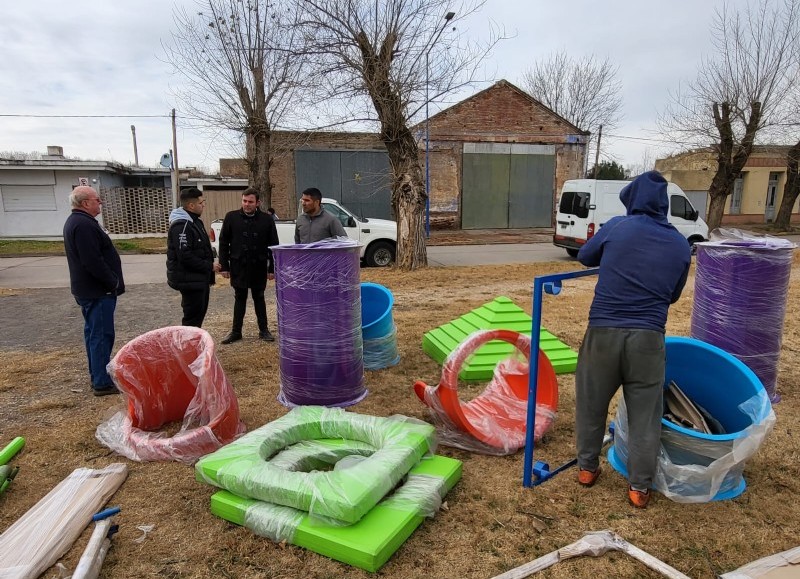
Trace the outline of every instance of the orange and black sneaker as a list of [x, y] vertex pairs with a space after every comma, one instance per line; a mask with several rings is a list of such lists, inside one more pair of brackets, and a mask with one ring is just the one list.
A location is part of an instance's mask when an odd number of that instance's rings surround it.
[[637, 508], [643, 509], [647, 507], [651, 496], [650, 490], [644, 491], [635, 490], [630, 486], [628, 490], [628, 495], [629, 501], [631, 505]]
[[599, 466], [596, 470], [592, 471], [583, 469], [579, 469], [578, 474], [578, 481], [582, 486], [589, 487], [593, 486], [595, 484], [601, 473], [601, 469]]

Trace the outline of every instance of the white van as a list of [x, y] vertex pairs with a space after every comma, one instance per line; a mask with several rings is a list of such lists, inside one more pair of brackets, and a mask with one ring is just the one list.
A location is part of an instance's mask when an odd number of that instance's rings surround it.
[[[553, 242], [555, 246], [564, 247], [570, 256], [576, 257], [580, 248], [608, 221], [615, 216], [626, 215], [626, 210], [619, 198], [619, 193], [631, 181], [580, 179], [565, 181], [559, 200]], [[668, 193], [670, 205], [668, 220], [688, 241], [690, 245], [706, 240], [708, 236], [708, 226], [699, 216], [684, 192], [675, 183], [668, 183]]]

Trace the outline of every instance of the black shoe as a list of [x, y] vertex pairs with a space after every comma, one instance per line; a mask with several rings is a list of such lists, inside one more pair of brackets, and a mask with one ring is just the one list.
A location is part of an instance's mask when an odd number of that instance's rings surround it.
[[94, 396], [102, 396], [120, 394], [120, 391], [114, 386], [101, 389], [93, 389]]
[[270, 342], [274, 342], [275, 340], [274, 336], [268, 331], [270, 330], [264, 330], [259, 332], [259, 339], [263, 341]]
[[221, 344], [229, 344], [238, 341], [242, 339], [242, 334], [238, 332], [231, 331], [226, 337], [222, 339]]

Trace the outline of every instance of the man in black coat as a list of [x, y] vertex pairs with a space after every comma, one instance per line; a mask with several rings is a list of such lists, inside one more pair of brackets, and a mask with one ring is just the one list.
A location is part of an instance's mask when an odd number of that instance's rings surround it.
[[169, 286], [181, 292], [182, 299], [181, 304], [183, 312], [182, 325], [200, 327], [207, 312], [210, 295], [210, 286], [215, 283], [215, 272], [219, 271], [219, 265], [214, 263], [214, 258], [208, 234], [200, 217], [204, 209], [205, 201], [202, 196], [202, 192], [195, 188], [190, 188], [180, 192], [181, 207], [173, 210], [169, 217], [169, 225], [167, 255], [167, 278]]
[[242, 330], [249, 288], [251, 292], [261, 340], [271, 342], [275, 340], [268, 328], [265, 295], [267, 280], [274, 278], [274, 267], [270, 247], [279, 244], [278, 234], [274, 220], [270, 215], [261, 211], [258, 206], [260, 195], [256, 189], [248, 188], [242, 192], [242, 209], [230, 212], [225, 216], [220, 234], [219, 255], [220, 266], [223, 277], [229, 278], [235, 294], [232, 330], [222, 341], [223, 344], [229, 344], [242, 339]]
[[84, 319], [84, 338], [93, 393], [98, 396], [119, 393], [106, 369], [109, 362], [115, 339], [114, 316], [117, 299], [125, 290], [120, 258], [108, 235], [95, 219], [101, 212], [101, 201], [97, 192], [89, 186], [78, 186], [70, 193], [71, 214], [65, 223], [63, 231], [64, 242], [70, 276], [71, 292], [81, 309]]

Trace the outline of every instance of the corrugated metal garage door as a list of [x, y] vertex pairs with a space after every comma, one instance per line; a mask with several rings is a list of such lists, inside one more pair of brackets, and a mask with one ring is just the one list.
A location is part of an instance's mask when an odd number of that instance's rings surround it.
[[464, 143], [463, 160], [462, 229], [550, 227], [552, 218], [555, 172], [555, 147], [551, 145], [528, 145], [489, 143]]
[[310, 187], [316, 187], [322, 191], [323, 196], [336, 199], [358, 216], [392, 219], [391, 208], [390, 173], [388, 155], [380, 151], [296, 150], [295, 154], [296, 188], [296, 198], [299, 199], [303, 190]]

